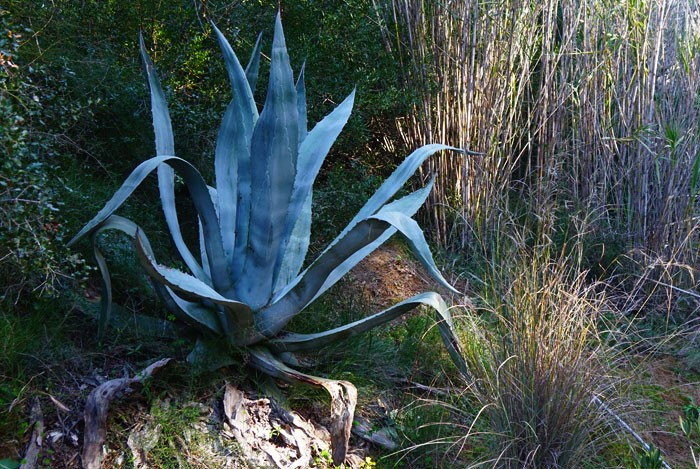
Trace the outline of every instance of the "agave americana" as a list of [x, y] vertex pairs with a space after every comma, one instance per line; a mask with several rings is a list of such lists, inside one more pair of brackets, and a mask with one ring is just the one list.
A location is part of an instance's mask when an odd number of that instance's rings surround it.
[[[389, 321], [423, 304], [435, 310], [444, 344], [461, 370], [465, 371], [447, 306], [439, 294], [427, 291], [351, 324], [312, 334], [299, 334], [283, 330], [288, 322], [397, 231], [405, 238], [419, 260], [439, 283], [455, 291], [438, 271], [419, 225], [411, 217], [426, 200], [433, 183], [398, 199], [393, 197], [427, 157], [440, 150], [455, 149], [442, 145], [426, 145], [407, 157], [328, 247], [302, 271], [309, 244], [311, 224], [312, 184], [327, 153], [348, 119], [354, 103], [354, 91], [326, 117], [308, 131], [303, 67], [295, 83], [278, 14], [273, 38], [269, 84], [264, 106], [259, 113], [253, 96], [259, 69], [261, 42], [259, 36], [247, 68], [243, 68], [223, 34], [211, 24], [224, 57], [233, 96], [223, 116], [215, 151], [215, 186], [208, 185], [193, 165], [175, 156], [174, 139], [165, 96], [141, 37], [141, 50], [150, 89], [157, 155], [140, 164], [100, 211], [69, 243], [91, 234], [95, 256], [102, 275], [104, 289], [98, 334], [103, 336], [110, 315], [111, 287], [106, 262], [97, 246], [96, 237], [105, 230], [119, 230], [131, 237], [139, 258], [160, 297], [175, 316], [200, 334], [189, 360], [224, 365], [231, 347], [246, 347], [251, 365], [276, 378], [301, 381], [326, 388], [332, 396], [332, 411], [336, 422], [331, 430], [334, 462], [339, 465], [345, 458], [357, 394], [353, 384], [315, 377], [293, 370], [293, 353], [322, 347]], [[145, 233], [133, 222], [114, 213], [151, 172], [157, 171], [161, 202], [170, 234], [188, 271], [169, 268], [157, 262]], [[197, 213], [199, 225], [199, 252], [195, 256], [183, 240], [175, 204], [174, 182], [175, 171], [182, 177]]]

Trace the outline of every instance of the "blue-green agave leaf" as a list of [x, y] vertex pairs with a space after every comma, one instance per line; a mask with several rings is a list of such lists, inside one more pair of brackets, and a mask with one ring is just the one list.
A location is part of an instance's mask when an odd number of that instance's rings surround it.
[[304, 81], [305, 73], [305, 61], [302, 65], [296, 84], [297, 100], [297, 105], [299, 121], [298, 129], [299, 133], [298, 141], [300, 145], [306, 137], [308, 130], [307, 105], [306, 96], [305, 79]]
[[[200, 255], [202, 262], [202, 268], [209, 279], [211, 279], [211, 268], [210, 266], [206, 249], [206, 240], [201, 217], [198, 217], [198, 227]], [[215, 188], [208, 186], [208, 191], [218, 217], [219, 212], [218, 205], [218, 194]], [[211, 285], [211, 280], [205, 282]]]
[[434, 292], [425, 292], [405, 300], [378, 313], [346, 325], [324, 332], [308, 334], [291, 333], [269, 341], [268, 346], [277, 353], [288, 352], [297, 352], [313, 350], [336, 343], [340, 341], [364, 332], [393, 320], [421, 305], [427, 306], [435, 310], [437, 314], [436, 321], [443, 341], [453, 361], [460, 372], [466, 377], [470, 377], [459, 343], [454, 327], [449, 309], [441, 296]]
[[[250, 175], [251, 141], [254, 125], [258, 115], [252, 91], [246, 74], [227, 40], [218, 28], [212, 24], [223, 54], [232, 90], [232, 99], [223, 117], [217, 140], [215, 155], [215, 169], [217, 192], [220, 199], [219, 212], [222, 239], [227, 265], [234, 265], [236, 239], [238, 219], [239, 193], [249, 194]], [[239, 205], [243, 208], [241, 215], [242, 220], [246, 218], [250, 209], [249, 200], [244, 198]], [[246, 229], [240, 231], [245, 238]], [[239, 189], [239, 183], [244, 186]]]
[[[151, 96], [151, 102], [153, 126], [155, 135], [156, 151], [156, 156], [175, 155], [174, 139], [170, 117], [164, 93], [159, 81], [153, 64], [146, 50], [142, 34], [139, 34], [140, 51], [146, 72]], [[163, 164], [158, 169], [159, 190], [163, 212], [174, 243], [183, 260], [197, 278], [203, 279], [203, 270], [185, 243], [181, 233], [175, 202], [174, 181], [174, 171], [170, 166]]]
[[[124, 233], [133, 239], [136, 235], [138, 231], [138, 225], [126, 218], [116, 215], [111, 215], [98, 226], [92, 233], [91, 240], [96, 261], [101, 274], [102, 289], [100, 318], [98, 320], [98, 340], [103, 339], [111, 315], [112, 307], [112, 296], [111, 279], [107, 263], [103, 255], [98, 246], [98, 236], [103, 232], [109, 230], [116, 230]], [[142, 234], [142, 244], [147, 251], [151, 253], [153, 252], [150, 244], [146, 236]]]
[[239, 359], [232, 353], [231, 344], [222, 338], [216, 337], [198, 337], [192, 350], [187, 357], [187, 361], [195, 372], [214, 371], [221, 368], [239, 363]]
[[[259, 311], [255, 318], [258, 328], [264, 335], [271, 337], [276, 334], [297, 314], [333, 285], [351, 269], [395, 233], [397, 229], [386, 221], [372, 218], [368, 218], [356, 224], [349, 230], [343, 233], [303, 272], [292, 282], [275, 296], [271, 305]], [[385, 206], [388, 211], [398, 211], [408, 215], [413, 215], [424, 202], [432, 188], [432, 180], [427, 186]]]
[[257, 309], [267, 303], [271, 297], [275, 269], [295, 178], [298, 149], [298, 117], [296, 92], [286, 47], [280, 17], [278, 13], [274, 34], [269, 85], [265, 105], [255, 126], [251, 144], [251, 176], [255, 205], [250, 216], [248, 250], [242, 275], [238, 279], [236, 292], [241, 299]]
[[430, 275], [438, 281], [443, 286], [454, 293], [459, 294], [457, 290], [445, 280], [435, 263], [422, 230], [416, 221], [400, 212], [382, 209], [370, 218], [382, 220], [390, 224], [400, 232], [405, 238], [416, 256], [426, 269]]
[[391, 321], [412, 310], [423, 303], [436, 309], [441, 306], [438, 300], [439, 295], [434, 292], [425, 292], [407, 299], [384, 310], [362, 319], [324, 332], [307, 334], [290, 333], [269, 341], [268, 346], [276, 352], [296, 352], [312, 350], [333, 344]]
[[210, 264], [213, 286], [217, 291], [226, 292], [230, 290], [230, 281], [228, 270], [223, 253], [223, 249], [216, 210], [209, 194], [208, 187], [199, 173], [189, 162], [173, 156], [159, 156], [145, 161], [135, 168], [122, 185], [94, 218], [87, 223], [74, 238], [69, 241], [68, 246], [72, 245], [85, 235], [89, 233], [116, 211], [153, 170], [163, 163], [167, 163], [175, 168], [182, 176], [190, 193], [191, 198], [199, 216], [201, 218], [206, 241], [206, 249]]
[[311, 225], [312, 188], [321, 166], [331, 147], [347, 122], [353, 107], [355, 90], [327, 116], [314, 127], [301, 144], [299, 150], [296, 179], [291, 199], [289, 203], [288, 213], [284, 232], [282, 236], [282, 243], [278, 256], [275, 274], [275, 292], [297, 275], [303, 264], [308, 249]]
[[261, 52], [262, 40], [262, 33], [260, 33], [257, 38], [250, 58], [245, 70], [246, 77], [248, 81], [250, 90], [254, 94], [257, 83], [259, 68]]
[[226, 298], [218, 293], [208, 285], [195, 277], [178, 270], [158, 264], [141, 244], [141, 238], [137, 235], [135, 244], [142, 265], [150, 277], [172, 289], [179, 291], [203, 301], [209, 301], [222, 307], [222, 311], [218, 316], [224, 335], [236, 345], [247, 345], [261, 340], [263, 337], [255, 331], [255, 323], [252, 310], [247, 304]]
[[308, 249], [310, 241], [311, 223], [312, 193], [309, 193], [295, 224], [294, 228], [288, 238], [281, 265], [278, 269], [277, 276], [273, 290], [273, 294], [275, 294], [288, 285], [299, 273], [303, 265]]
[[221, 325], [216, 311], [199, 303], [188, 301], [182, 298], [169, 287], [164, 286], [168, 296], [182, 314], [178, 314], [178, 318], [191, 325], [194, 323], [199, 329], [204, 329], [205, 331], [219, 335], [224, 335], [224, 330]]
[[415, 172], [426, 159], [435, 153], [442, 150], [451, 150], [463, 153], [460, 149], [440, 144], [431, 144], [421, 147], [416, 150], [404, 160], [384, 182], [352, 220], [344, 230], [349, 230], [356, 223], [367, 218], [377, 212], [386, 202], [392, 198], [395, 194]]

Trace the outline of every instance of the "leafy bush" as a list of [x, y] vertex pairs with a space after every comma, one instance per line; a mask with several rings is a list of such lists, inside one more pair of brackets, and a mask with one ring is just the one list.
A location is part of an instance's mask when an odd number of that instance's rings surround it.
[[76, 254], [68, 252], [64, 246], [64, 227], [56, 189], [60, 182], [54, 159], [56, 153], [46, 127], [47, 121], [70, 120], [78, 113], [74, 107], [48, 107], [55, 96], [57, 86], [47, 87], [45, 83], [52, 80], [50, 71], [41, 67], [34, 68], [20, 65], [16, 55], [22, 35], [32, 33], [12, 24], [8, 12], [0, 10], [0, 50], [4, 51], [0, 61], [0, 150], [3, 156], [0, 166], [0, 277], [0, 301], [6, 304], [30, 301], [44, 294], [52, 296], [73, 273], [82, 272], [82, 259]]

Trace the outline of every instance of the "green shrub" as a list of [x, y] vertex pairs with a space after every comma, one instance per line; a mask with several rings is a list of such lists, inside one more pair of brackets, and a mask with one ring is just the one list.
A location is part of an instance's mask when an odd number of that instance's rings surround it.
[[[83, 262], [79, 255], [70, 252], [64, 247], [66, 230], [62, 216], [62, 207], [57, 195], [57, 188], [61, 183], [55, 162], [56, 153], [47, 127], [50, 121], [70, 121], [80, 112], [74, 107], [54, 106], [56, 89], [46, 85], [53, 80], [51, 72], [43, 67], [23, 66], [15, 55], [5, 55], [0, 61], [0, 152], [3, 156], [0, 166], [0, 286], [0, 302], [6, 307], [28, 302], [41, 295], [54, 295], [74, 273], [84, 274]], [[17, 53], [22, 35], [33, 33], [12, 24], [8, 12], [0, 10], [0, 50]]]

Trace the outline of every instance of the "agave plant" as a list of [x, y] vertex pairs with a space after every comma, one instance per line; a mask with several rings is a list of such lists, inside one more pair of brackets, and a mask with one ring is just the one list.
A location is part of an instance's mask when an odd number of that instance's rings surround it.
[[[336, 424], [331, 430], [335, 464], [344, 461], [357, 392], [351, 383], [314, 377], [293, 370], [294, 353], [322, 347], [387, 322], [423, 304], [435, 309], [442, 337], [455, 362], [464, 370], [447, 305], [437, 293], [427, 292], [408, 299], [385, 310], [347, 325], [309, 335], [283, 331], [287, 324], [359, 262], [398, 231], [405, 238], [419, 260], [439, 283], [454, 291], [437, 269], [420, 227], [411, 217], [425, 200], [433, 184], [394, 200], [395, 194], [428, 156], [451, 147], [430, 144], [413, 152], [382, 185], [334, 241], [302, 271], [310, 240], [312, 186], [323, 160], [348, 119], [353, 105], [355, 91], [308, 132], [303, 66], [295, 83], [278, 14], [275, 26], [268, 91], [260, 114], [253, 97], [260, 62], [260, 36], [245, 70], [222, 33], [212, 25], [224, 58], [233, 96], [223, 117], [215, 152], [215, 187], [209, 186], [192, 164], [175, 156], [174, 141], [166, 99], [141, 38], [141, 50], [150, 89], [157, 156], [140, 163], [100, 212], [68, 243], [71, 244], [90, 233], [104, 288], [98, 334], [103, 336], [110, 315], [111, 287], [106, 263], [96, 244], [97, 235], [106, 230], [120, 230], [132, 238], [140, 261], [166, 306], [176, 317], [198, 332], [199, 338], [188, 359], [213, 364], [223, 364], [230, 349], [246, 347], [250, 365], [284, 380], [298, 380], [328, 389]], [[157, 171], [161, 202], [172, 239], [188, 271], [169, 268], [157, 262], [146, 235], [134, 222], [113, 214], [152, 171]], [[183, 239], [175, 205], [174, 186], [175, 171], [183, 178], [199, 220], [199, 254], [193, 254]]]

